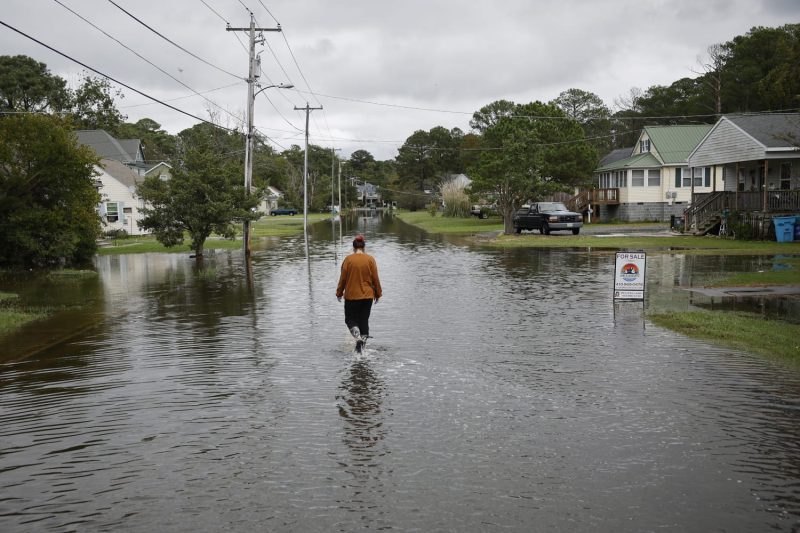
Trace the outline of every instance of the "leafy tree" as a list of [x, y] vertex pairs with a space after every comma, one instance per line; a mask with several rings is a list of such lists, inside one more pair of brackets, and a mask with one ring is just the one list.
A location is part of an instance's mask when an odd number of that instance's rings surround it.
[[763, 111], [773, 109], [784, 109], [797, 107], [800, 102], [800, 67], [798, 63], [800, 56], [800, 24], [791, 24], [778, 28], [755, 27], [743, 36], [738, 36], [723, 46], [727, 56], [722, 78], [722, 90], [723, 112], [744, 111]]
[[611, 149], [612, 143], [609, 134], [611, 127], [611, 112], [600, 97], [593, 93], [574, 88], [563, 92], [552, 102], [562, 110], [566, 115], [579, 123], [584, 131], [585, 135], [591, 144], [597, 148], [599, 152], [604, 153]]
[[[308, 202], [309, 210], [322, 211], [326, 205], [330, 204], [331, 192], [331, 149], [309, 144], [308, 164]], [[304, 169], [305, 159], [304, 150], [295, 144], [283, 153], [288, 163], [288, 178], [287, 188], [284, 192], [288, 201], [295, 203], [297, 208], [302, 207], [304, 187]]]
[[483, 133], [488, 129], [496, 124], [502, 118], [512, 116], [516, 110], [517, 106], [514, 102], [503, 100], [498, 100], [481, 108], [480, 110], [473, 114], [473, 117], [470, 122], [470, 127], [479, 133]]
[[134, 123], [120, 123], [111, 133], [116, 137], [122, 139], [141, 139], [144, 149], [145, 159], [152, 162], [169, 161], [175, 157], [177, 148], [176, 137], [163, 130], [158, 122], [149, 118], [144, 118]]
[[399, 149], [396, 159], [396, 166], [400, 184], [406, 190], [420, 192], [433, 188], [442, 178], [450, 174], [463, 172], [464, 168], [460, 155], [461, 142], [464, 136], [463, 132], [457, 128], [449, 130], [441, 126], [437, 126], [428, 131], [418, 130], [411, 135]]
[[242, 179], [243, 171], [240, 161], [229, 157], [227, 147], [241, 140], [239, 135], [226, 132], [209, 124], [201, 124], [180, 132], [180, 150], [178, 163], [173, 167], [173, 179], [163, 181], [155, 176], [148, 178], [138, 186], [138, 194], [148, 205], [141, 211], [144, 215], [139, 227], [153, 231], [158, 241], [168, 247], [183, 243], [186, 234], [191, 239], [191, 247], [198, 258], [202, 258], [205, 240], [213, 233], [232, 239], [236, 236], [236, 228], [234, 224], [256, 219], [260, 214], [255, 211], [260, 201], [259, 195], [246, 195]]
[[114, 90], [108, 80], [85, 75], [74, 93], [72, 101], [72, 112], [75, 125], [80, 129], [103, 129], [107, 131], [114, 131], [123, 122], [125, 118], [116, 107], [115, 97], [123, 98], [122, 91]]
[[0, 111], [46, 112], [44, 111], [58, 112], [69, 108], [71, 96], [64, 79], [49, 72], [45, 64], [23, 55], [15, 56], [0, 56]]
[[96, 210], [101, 199], [94, 182], [94, 166], [97, 157], [87, 148], [79, 145], [63, 120], [56, 117], [43, 115], [24, 115], [0, 118], [0, 264], [20, 266], [42, 266], [58, 264], [79, 264], [88, 261], [96, 251], [96, 240], [100, 233], [100, 219]]
[[371, 174], [374, 170], [375, 164], [376, 162], [373, 155], [369, 152], [365, 150], [356, 150], [351, 155], [349, 161], [351, 170], [358, 174]]
[[504, 218], [504, 229], [507, 234], [513, 232], [513, 215], [523, 202], [557, 191], [566, 191], [589, 180], [597, 159], [596, 152], [586, 143], [580, 124], [566, 116], [555, 104], [533, 103], [515, 106], [512, 112], [499, 117], [483, 131], [483, 149], [477, 163], [470, 170], [472, 192], [493, 195]]

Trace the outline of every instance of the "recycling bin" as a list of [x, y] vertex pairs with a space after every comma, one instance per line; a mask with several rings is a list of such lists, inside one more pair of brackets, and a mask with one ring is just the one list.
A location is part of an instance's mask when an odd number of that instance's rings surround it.
[[773, 223], [775, 227], [776, 241], [779, 242], [790, 242], [794, 240], [795, 234], [795, 217], [791, 216], [791, 217], [773, 217]]

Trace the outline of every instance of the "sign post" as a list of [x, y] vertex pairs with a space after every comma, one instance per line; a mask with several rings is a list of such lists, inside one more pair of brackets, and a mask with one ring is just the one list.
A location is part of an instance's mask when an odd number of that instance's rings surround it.
[[646, 252], [617, 252], [615, 262], [614, 287], [614, 300], [644, 300], [646, 264]]

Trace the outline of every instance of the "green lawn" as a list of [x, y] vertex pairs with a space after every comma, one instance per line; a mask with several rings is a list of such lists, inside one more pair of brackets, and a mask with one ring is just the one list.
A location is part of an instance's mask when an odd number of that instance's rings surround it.
[[[480, 245], [504, 248], [569, 248], [569, 247], [618, 250], [643, 250], [666, 253], [721, 255], [751, 255], [800, 254], [800, 241], [784, 243], [772, 241], [745, 241], [722, 239], [711, 236], [699, 237], [687, 235], [661, 236], [619, 236], [609, 237], [594, 235], [572, 235], [568, 233], [556, 233], [549, 235], [541, 235], [537, 233], [526, 232], [519, 235], [504, 235], [480, 240]], [[401, 211], [396, 214], [400, 219], [431, 233], [476, 235], [474, 234], [503, 231], [502, 219], [492, 218], [481, 220], [475, 217], [465, 218], [452, 218], [440, 216], [432, 217], [425, 211], [409, 212]], [[594, 228], [606, 226], [613, 228], [621, 224], [593, 224]]]
[[44, 311], [34, 311], [21, 308], [16, 302], [18, 295], [12, 293], [0, 292], [0, 334], [4, 334], [14, 330], [29, 322], [39, 319], [47, 315]]
[[[105, 246], [98, 249], [98, 255], [157, 252], [166, 253], [191, 253], [188, 240], [182, 245], [167, 248], [162, 245], [152, 236], [141, 236], [115, 240], [109, 246]], [[285, 216], [265, 217], [251, 225], [251, 238], [292, 235], [302, 233], [303, 215]], [[222, 249], [238, 249], [242, 247], [241, 234], [234, 240], [217, 238], [213, 236], [206, 241], [204, 246], [205, 250]], [[309, 224], [331, 218], [329, 214], [315, 213], [308, 216]]]
[[443, 217], [440, 213], [433, 217], [426, 211], [417, 211], [413, 212], [403, 211], [399, 211], [396, 216], [405, 222], [411, 224], [431, 233], [468, 234], [486, 232], [499, 231], [503, 231], [503, 224], [502, 219], [494, 217], [482, 220], [475, 217], [464, 218], [448, 217]]
[[652, 322], [690, 337], [708, 340], [721, 345], [788, 361], [794, 364], [800, 364], [800, 325], [792, 324], [778, 320], [767, 320], [744, 313], [706, 311], [657, 313], [647, 316]]
[[770, 241], [745, 241], [722, 239], [710, 236], [701, 237], [684, 235], [666, 236], [621, 236], [607, 237], [591, 235], [583, 235], [559, 234], [543, 235], [531, 233], [524, 233], [520, 235], [501, 235], [482, 244], [504, 248], [553, 247], [603, 248], [618, 250], [645, 250], [666, 253], [720, 255], [761, 255], [784, 254], [800, 254], [800, 241], [796, 242], [781, 243]]

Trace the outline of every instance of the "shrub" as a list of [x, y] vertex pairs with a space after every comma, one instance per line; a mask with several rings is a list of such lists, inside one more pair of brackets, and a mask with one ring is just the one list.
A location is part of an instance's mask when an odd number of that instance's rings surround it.
[[470, 203], [469, 198], [466, 192], [464, 183], [456, 179], [452, 179], [443, 183], [440, 188], [444, 205], [444, 216], [453, 217], [470, 217]]

